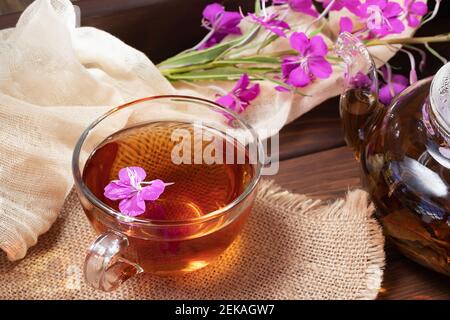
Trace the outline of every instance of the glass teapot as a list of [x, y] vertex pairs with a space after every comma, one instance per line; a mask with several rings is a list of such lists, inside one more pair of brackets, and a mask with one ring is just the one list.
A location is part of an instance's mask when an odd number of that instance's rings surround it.
[[339, 36], [335, 51], [344, 61], [346, 66], [345, 79], [345, 87], [340, 100], [340, 110], [346, 143], [354, 149], [356, 158], [360, 160], [362, 171], [362, 183], [369, 192], [377, 210], [376, 215], [383, 226], [386, 237], [408, 257], [423, 265], [450, 276], [450, 73], [450, 63], [443, 66], [435, 76], [417, 82], [408, 88], [395, 98], [389, 106], [385, 106], [378, 101], [378, 84], [376, 67], [367, 49], [357, 38], [347, 33], [343, 33]]

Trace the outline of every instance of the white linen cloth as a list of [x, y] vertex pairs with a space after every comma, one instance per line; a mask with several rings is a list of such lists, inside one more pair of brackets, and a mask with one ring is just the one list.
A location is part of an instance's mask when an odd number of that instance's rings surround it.
[[[189, 94], [214, 99], [218, 86], [229, 91], [233, 83], [178, 83], [174, 86], [163, 77], [153, 63], [142, 53], [130, 47], [110, 34], [91, 27], [75, 27], [75, 10], [69, 0], [36, 0], [22, 15], [16, 27], [0, 31], [0, 248], [5, 251], [10, 261], [24, 258], [28, 248], [36, 243], [39, 235], [47, 231], [55, 220], [73, 184], [70, 167], [71, 154], [77, 139], [88, 124], [105, 111], [115, 106], [144, 97], [160, 94]], [[243, 115], [256, 128], [270, 128], [277, 132], [285, 124], [301, 115], [328, 98], [339, 94], [338, 80], [342, 75], [340, 70], [336, 70], [329, 79], [318, 81], [303, 90], [309, 97], [298, 96], [274, 91], [272, 83], [262, 83], [261, 95]], [[390, 49], [378, 47], [371, 49], [383, 60], [387, 60], [395, 53]], [[300, 31], [311, 19], [295, 13], [291, 18], [301, 22]], [[336, 18], [324, 32], [330, 44], [334, 35], [327, 30], [336, 30]], [[287, 47], [287, 40], [281, 40], [266, 49]], [[414, 31], [407, 29], [402, 36], [410, 34]], [[243, 30], [249, 26], [245, 20], [242, 24]]]

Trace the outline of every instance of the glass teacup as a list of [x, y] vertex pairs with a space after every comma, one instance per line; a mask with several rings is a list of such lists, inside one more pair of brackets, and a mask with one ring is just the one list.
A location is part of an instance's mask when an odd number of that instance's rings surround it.
[[[108, 291], [114, 290], [124, 281], [141, 272], [165, 275], [195, 271], [207, 265], [227, 249], [242, 229], [250, 213], [256, 194], [256, 186], [260, 178], [263, 160], [263, 147], [254, 130], [236, 114], [210, 101], [198, 98], [182, 96], [159, 96], [140, 100], [113, 109], [92, 123], [82, 134], [75, 148], [72, 164], [76, 190], [86, 215], [99, 236], [89, 250], [85, 262], [84, 271], [87, 282], [97, 289]], [[174, 184], [167, 187], [160, 199], [147, 204], [145, 213], [138, 216], [129, 216], [121, 213], [115, 203], [104, 197], [103, 192], [105, 185], [116, 177], [119, 168], [137, 166], [145, 167], [152, 179], [161, 178]], [[192, 138], [186, 144], [185, 137]]]

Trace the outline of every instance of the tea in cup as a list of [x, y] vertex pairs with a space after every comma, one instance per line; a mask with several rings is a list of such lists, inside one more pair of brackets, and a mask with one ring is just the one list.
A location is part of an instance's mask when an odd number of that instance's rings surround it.
[[[73, 170], [77, 193], [88, 219], [99, 236], [88, 253], [84, 269], [86, 280], [95, 288], [106, 291], [114, 290], [124, 281], [141, 272], [164, 275], [181, 274], [197, 270], [207, 265], [225, 251], [237, 237], [249, 215], [256, 195], [256, 187], [261, 173], [263, 148], [254, 130], [235, 114], [212, 102], [198, 98], [179, 96], [160, 96], [140, 100], [114, 109], [94, 122], [82, 135], [75, 149], [73, 160]], [[140, 193], [156, 191], [147, 187], [161, 183], [161, 193], [153, 198], [151, 194], [147, 198]], [[108, 195], [108, 188], [112, 185], [119, 185], [119, 189], [110, 191], [114, 196]], [[155, 200], [145, 202], [142, 198]], [[121, 192], [130, 192], [130, 196]]]

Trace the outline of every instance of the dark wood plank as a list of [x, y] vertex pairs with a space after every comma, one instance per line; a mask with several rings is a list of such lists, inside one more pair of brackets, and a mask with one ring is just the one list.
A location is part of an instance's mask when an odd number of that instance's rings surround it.
[[300, 193], [307, 194], [315, 198], [330, 200], [343, 196], [349, 188], [355, 188], [360, 186], [359, 166], [354, 158], [351, 150], [347, 147], [341, 147], [283, 161], [280, 164], [280, 172], [273, 178], [279, 183], [286, 188], [295, 192]]
[[4, 0], [0, 1], [0, 15], [2, 14], [6, 14], [18, 12], [23, 11], [27, 6], [33, 2], [33, 0]]
[[[299, 193], [307, 194], [314, 198], [332, 201], [338, 197], [342, 197], [350, 189], [360, 187], [359, 165], [354, 158], [351, 150], [346, 147], [340, 147], [304, 156], [282, 161], [280, 165], [280, 172], [273, 178], [279, 183], [286, 188]], [[450, 299], [450, 278], [424, 268], [405, 258], [388, 243], [386, 249], [387, 261], [382, 288], [379, 299]]]
[[296, 157], [345, 145], [341, 128], [341, 124], [339, 116], [339, 111], [338, 98], [336, 97], [323, 103], [309, 112], [283, 128], [280, 133], [280, 159], [284, 160]]
[[395, 299], [400, 300], [450, 300], [450, 277], [436, 273], [419, 265], [404, 257], [393, 248], [386, 249], [387, 256], [386, 267], [384, 274], [384, 280], [378, 298], [384, 300], [390, 300]]

